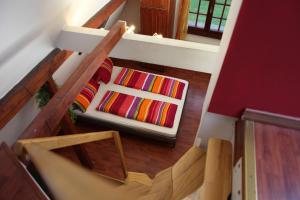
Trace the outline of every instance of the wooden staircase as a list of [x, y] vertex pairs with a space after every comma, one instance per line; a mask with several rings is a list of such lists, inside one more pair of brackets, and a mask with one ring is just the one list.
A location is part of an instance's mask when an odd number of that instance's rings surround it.
[[[36, 167], [49, 188], [54, 197], [58, 199], [139, 199], [162, 200], [171, 199], [178, 200], [186, 197], [200, 188], [200, 192], [197, 199], [214, 200], [226, 200], [231, 192], [232, 151], [231, 144], [227, 141], [216, 139], [210, 139], [207, 152], [197, 147], [192, 147], [172, 166], [158, 173], [153, 179], [149, 178], [146, 174], [127, 171], [125, 159], [120, 138], [118, 133], [114, 131], [107, 131], [105, 132], [79, 134], [42, 138], [19, 140], [14, 147], [15, 152], [24, 159], [30, 159]], [[120, 157], [120, 159], [126, 179], [122, 181], [117, 181], [101, 176], [95, 174], [48, 150], [96, 141], [114, 137], [115, 141]]]

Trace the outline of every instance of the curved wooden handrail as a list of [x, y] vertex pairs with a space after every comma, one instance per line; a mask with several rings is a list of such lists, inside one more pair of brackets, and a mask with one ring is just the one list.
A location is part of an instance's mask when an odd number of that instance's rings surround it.
[[125, 179], [128, 175], [127, 167], [126, 163], [122, 143], [120, 137], [119, 132], [115, 131], [103, 131], [101, 132], [93, 132], [89, 133], [75, 134], [59, 136], [28, 139], [18, 140], [13, 147], [15, 153], [20, 157], [24, 159], [27, 153], [26, 149], [28, 146], [37, 145], [47, 150], [52, 150], [71, 146], [97, 141], [113, 138], [115, 143], [115, 145], [119, 154]]

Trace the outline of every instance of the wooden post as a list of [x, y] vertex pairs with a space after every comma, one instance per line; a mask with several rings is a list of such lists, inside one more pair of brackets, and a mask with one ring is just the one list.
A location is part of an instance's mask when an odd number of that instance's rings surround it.
[[[91, 160], [88, 155], [88, 153], [84, 145], [75, 145], [77, 146], [73, 146], [73, 148], [79, 160], [84, 167], [91, 169], [93, 168], [93, 164]], [[68, 112], [67, 111], [63, 118], [61, 122], [62, 129], [64, 134], [76, 134], [77, 132], [75, 125], [74, 125], [70, 116]], [[53, 97], [57, 92], [58, 90], [58, 88], [55, 82], [52, 77], [50, 77], [47, 83], [48, 83], [48, 87], [49, 91]]]
[[188, 22], [189, 8], [190, 0], [181, 0], [180, 10], [178, 19], [176, 35], [176, 39], [180, 40], [184, 40], [187, 34]]
[[115, 144], [116, 147], [120, 156], [120, 159], [122, 166], [123, 173], [126, 179], [128, 176], [127, 166], [125, 162], [125, 158], [122, 145], [120, 137], [118, 132], [113, 132], [113, 136]]

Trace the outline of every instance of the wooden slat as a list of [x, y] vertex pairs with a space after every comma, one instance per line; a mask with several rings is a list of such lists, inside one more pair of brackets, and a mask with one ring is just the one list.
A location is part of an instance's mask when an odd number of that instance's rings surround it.
[[122, 165], [123, 173], [125, 177], [125, 178], [129, 176], [128, 175], [127, 166], [125, 162], [125, 158], [123, 149], [119, 133], [117, 132], [113, 132], [113, 136], [115, 144], [116, 147], [120, 156], [120, 160]]
[[[205, 180], [204, 174], [206, 170], [206, 162], [207, 156], [204, 150], [194, 146], [189, 149], [176, 163], [172, 168], [172, 172], [173, 190], [172, 199], [178, 200], [182, 199], [196, 190], [202, 185]], [[207, 198], [202, 198], [205, 199]]]
[[61, 136], [37, 138], [30, 139], [18, 140], [16, 144], [14, 146], [14, 151], [15, 151], [17, 155], [22, 155], [24, 152], [24, 146], [31, 144], [37, 144], [42, 147], [48, 150], [51, 150], [70, 146], [87, 143], [90, 142], [107, 139], [114, 137], [111, 135], [115, 132], [113, 131], [104, 131], [102, 132], [97, 132], [78, 134], [67, 135]]
[[232, 183], [232, 146], [230, 142], [213, 138], [209, 140], [207, 155], [206, 165], [205, 170], [205, 174], [203, 186], [201, 188], [200, 199], [217, 200], [227, 200], [230, 193], [231, 193]]
[[[39, 90], [41, 86], [45, 84], [46, 82], [59, 67], [73, 52], [55, 49], [47, 55], [38, 65], [34, 67], [32, 71], [25, 77], [6, 95], [0, 100], [0, 129], [2, 129], [22, 108], [35, 94]], [[97, 28], [101, 26], [109, 17], [125, 0], [111, 0], [106, 6], [101, 9], [91, 18], [84, 24], [84, 27], [93, 28]]]
[[189, 10], [190, 0], [181, 0], [180, 5], [180, 10], [178, 18], [178, 22], [176, 26], [177, 26], [176, 35], [176, 39], [183, 40], [186, 38], [188, 26], [188, 20]]
[[255, 141], [255, 132], [254, 121], [246, 121], [245, 124], [244, 145], [243, 167], [243, 200], [256, 200], [257, 198], [257, 189], [256, 168], [256, 162]]
[[49, 102], [36, 117], [22, 135], [21, 138], [28, 138], [46, 136], [50, 136], [55, 128], [59, 123], [66, 112], [68, 108], [72, 103], [75, 98], [84, 86], [97, 70], [99, 66], [104, 60], [108, 55], [108, 54], [113, 48], [121, 38], [125, 30], [126, 22], [122, 22], [120, 21], [114, 25], [110, 31], [104, 39], [99, 43], [91, 53], [86, 56], [79, 66], [64, 84], [61, 88]]

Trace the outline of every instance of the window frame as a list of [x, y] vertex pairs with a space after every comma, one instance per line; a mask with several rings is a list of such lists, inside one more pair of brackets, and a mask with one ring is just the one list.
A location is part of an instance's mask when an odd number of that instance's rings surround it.
[[[199, 0], [198, 8], [196, 13], [189, 10], [189, 15], [190, 13], [198, 15], [196, 17], [195, 26], [188, 25], [188, 33], [191, 34], [199, 35], [212, 38], [221, 39], [223, 32], [221, 32], [219, 31], [222, 23], [222, 20], [226, 20], [227, 23], [227, 18], [224, 18], [223, 19], [226, 6], [229, 6], [230, 9], [231, 4], [228, 4], [228, 0], [224, 0], [224, 3], [225, 4], [216, 2], [216, 0], [205, 0], [210, 2], [208, 8], [206, 16], [205, 14], [200, 12], [201, 0]], [[215, 5], [221, 5], [223, 6], [222, 13], [220, 17], [214, 17], [213, 14]], [[218, 31], [215, 31], [210, 29], [211, 23], [213, 18], [221, 20], [220, 21]], [[197, 21], [198, 21], [198, 17], [202, 15], [207, 17], [204, 25], [204, 28], [196, 27]]]

